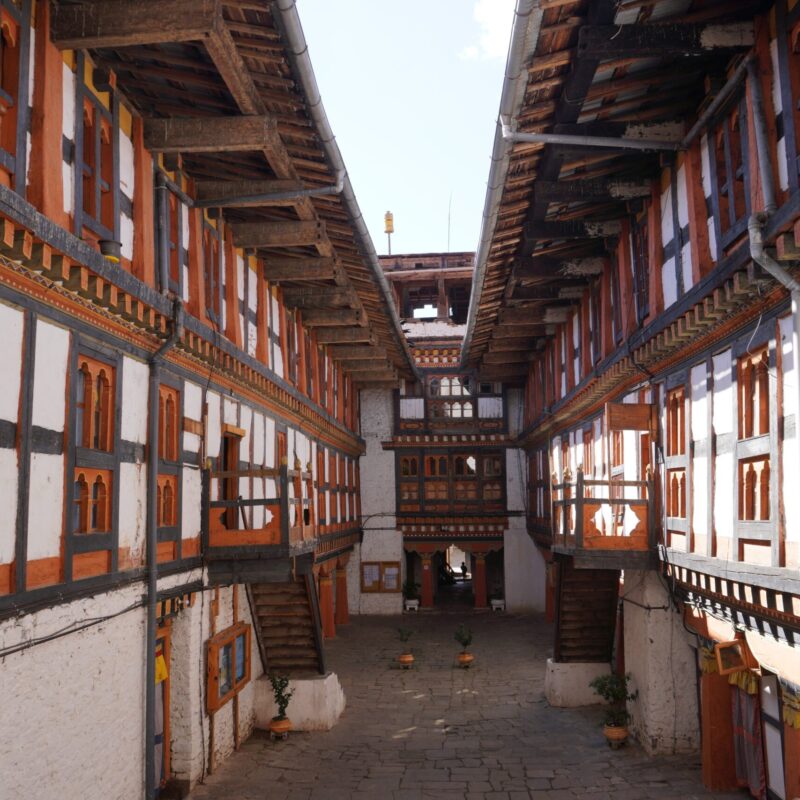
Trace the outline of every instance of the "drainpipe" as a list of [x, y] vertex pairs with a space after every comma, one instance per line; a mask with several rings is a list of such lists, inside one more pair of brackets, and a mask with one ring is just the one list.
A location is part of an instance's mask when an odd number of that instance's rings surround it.
[[[176, 345], [183, 331], [183, 304], [177, 298], [174, 303], [172, 331], [161, 347], [148, 359], [149, 373], [149, 393], [147, 484], [148, 490], [146, 536], [147, 602], [146, 630], [145, 761], [145, 800], [154, 800], [156, 790], [154, 740], [155, 732], [155, 664], [157, 589], [157, 487], [158, 471], [159, 395], [160, 367], [168, 351]], [[170, 746], [167, 741], [164, 746]]]
[[515, 143], [537, 143], [576, 146], [606, 147], [620, 149], [632, 149], [646, 151], [675, 151], [679, 149], [681, 143], [659, 140], [652, 140], [621, 137], [561, 134], [553, 133], [538, 133], [516, 132], [508, 120], [501, 119], [502, 135], [504, 141]]
[[156, 176], [157, 208], [158, 222], [157, 231], [158, 239], [159, 273], [160, 291], [162, 295], [167, 295], [169, 291], [169, 263], [170, 259], [169, 242], [169, 232], [166, 225], [168, 204], [167, 194], [169, 190], [168, 181], [165, 175], [159, 171]]
[[224, 206], [253, 205], [283, 200], [291, 200], [306, 197], [321, 197], [341, 194], [344, 189], [345, 173], [341, 170], [337, 175], [337, 184], [323, 187], [298, 190], [290, 190], [268, 193], [245, 195], [223, 199], [219, 198], [195, 202], [194, 206], [202, 208]]

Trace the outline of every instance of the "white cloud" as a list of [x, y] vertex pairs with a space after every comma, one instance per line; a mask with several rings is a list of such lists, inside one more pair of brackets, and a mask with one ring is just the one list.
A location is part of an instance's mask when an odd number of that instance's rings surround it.
[[480, 29], [480, 34], [477, 42], [467, 46], [459, 53], [459, 57], [466, 60], [481, 58], [485, 60], [504, 59], [507, 53], [515, 3], [515, 0], [475, 0], [473, 11], [473, 17]]

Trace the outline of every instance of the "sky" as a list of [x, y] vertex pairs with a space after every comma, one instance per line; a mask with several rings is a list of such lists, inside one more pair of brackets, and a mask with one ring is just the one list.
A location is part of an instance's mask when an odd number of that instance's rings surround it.
[[324, 106], [378, 254], [387, 253], [383, 214], [390, 209], [394, 215], [392, 254], [473, 250], [477, 247], [515, 0], [297, 0], [297, 6]]

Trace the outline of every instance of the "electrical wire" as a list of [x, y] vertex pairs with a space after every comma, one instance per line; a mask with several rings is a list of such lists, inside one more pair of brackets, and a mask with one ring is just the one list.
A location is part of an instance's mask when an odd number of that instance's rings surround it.
[[81, 621], [77, 620], [61, 629], [49, 634], [22, 642], [0, 650], [0, 659], [17, 653], [25, 651], [35, 646], [59, 639], [63, 637], [104, 623], [128, 613], [136, 609], [144, 607], [146, 601], [140, 600], [114, 613], [100, 617], [94, 617]]

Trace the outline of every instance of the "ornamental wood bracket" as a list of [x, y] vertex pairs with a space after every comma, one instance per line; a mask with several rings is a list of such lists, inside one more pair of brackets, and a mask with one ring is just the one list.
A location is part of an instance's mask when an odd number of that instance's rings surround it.
[[233, 151], [258, 151], [266, 147], [273, 147], [280, 142], [275, 118], [267, 115], [251, 116], [223, 116], [217, 117], [144, 119], [144, 145], [151, 151], [165, 153], [196, 153]]

